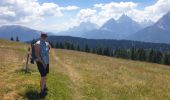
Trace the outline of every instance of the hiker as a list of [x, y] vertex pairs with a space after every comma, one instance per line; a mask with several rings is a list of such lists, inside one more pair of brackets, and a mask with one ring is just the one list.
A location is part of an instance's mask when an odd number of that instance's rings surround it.
[[46, 77], [49, 72], [49, 54], [50, 46], [48, 42], [47, 41], [47, 34], [45, 33], [41, 33], [40, 41], [39, 39], [34, 45], [36, 59], [35, 60], [37, 64], [37, 66], [41, 76], [40, 85], [41, 89], [40, 96], [44, 96], [48, 90], [46, 83]]

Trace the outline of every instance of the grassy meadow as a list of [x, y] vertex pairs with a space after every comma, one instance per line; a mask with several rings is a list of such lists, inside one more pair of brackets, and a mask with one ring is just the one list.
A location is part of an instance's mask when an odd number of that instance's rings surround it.
[[[68, 50], [57, 49], [53, 49], [50, 53], [50, 73], [48, 76], [47, 84], [49, 88], [48, 95], [43, 99], [48, 100], [170, 100], [170, 68], [169, 66], [143, 62], [120, 59], [102, 56], [97, 55], [93, 54], [74, 51]], [[2, 40], [0, 40], [0, 100], [38, 100], [40, 99], [38, 95], [40, 89], [39, 84], [40, 76], [38, 72], [35, 64], [29, 64], [30, 69], [29, 73], [25, 73], [24, 71], [28, 45], [26, 44], [19, 43]]]

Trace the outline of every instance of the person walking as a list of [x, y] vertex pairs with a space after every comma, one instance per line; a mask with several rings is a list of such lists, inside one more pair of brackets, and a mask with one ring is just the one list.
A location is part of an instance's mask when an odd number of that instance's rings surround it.
[[41, 88], [40, 93], [40, 97], [46, 96], [45, 95], [48, 90], [46, 83], [46, 77], [49, 72], [49, 54], [50, 46], [48, 42], [47, 41], [47, 36], [48, 38], [47, 34], [42, 32], [41, 35], [40, 40], [39, 40], [34, 44], [35, 48], [35, 54], [36, 58], [35, 60], [39, 71], [41, 76], [40, 85]]

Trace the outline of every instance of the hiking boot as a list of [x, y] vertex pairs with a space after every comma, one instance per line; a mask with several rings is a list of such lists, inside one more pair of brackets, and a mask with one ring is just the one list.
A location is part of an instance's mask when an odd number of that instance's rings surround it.
[[45, 91], [44, 90], [40, 90], [42, 91], [39, 93], [40, 98], [44, 98], [46, 95]]
[[48, 90], [47, 85], [45, 83], [44, 91], [47, 92]]
[[47, 86], [46, 88], [45, 86], [44, 91], [47, 92], [48, 90]]

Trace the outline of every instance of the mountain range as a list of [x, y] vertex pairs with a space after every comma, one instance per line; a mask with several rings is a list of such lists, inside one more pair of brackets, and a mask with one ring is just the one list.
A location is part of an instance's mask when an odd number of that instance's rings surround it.
[[[14, 40], [18, 37], [21, 42], [25, 42], [30, 41], [34, 39], [36, 39], [40, 37], [41, 31], [28, 28], [23, 26], [17, 25], [3, 25], [5, 26], [1, 26], [0, 29], [0, 38], [10, 40], [12, 37]], [[47, 32], [48, 35], [53, 35], [55, 34], [51, 32]]]
[[152, 25], [141, 30], [137, 32], [132, 34], [133, 35], [129, 35], [126, 39], [130, 40], [143, 41], [147, 42], [160, 43], [170, 43], [170, 38], [169, 40], [170, 34], [170, 11], [166, 14], [153, 25]]
[[[66, 31], [60, 32], [55, 34], [60, 35], [69, 36], [80, 37], [90, 39], [120, 39], [138, 41], [148, 42], [159, 43], [166, 43], [170, 44], [170, 38], [169, 40], [170, 34], [170, 12], [169, 12], [166, 14], [155, 23], [153, 24], [154, 23], [149, 20], [142, 23], [137, 22], [133, 20], [128, 16], [124, 14], [118, 19], [116, 20], [112, 18], [107, 21], [100, 27], [97, 25], [93, 23], [89, 22], [83, 22], [78, 26], [76, 26]], [[5, 26], [1, 26], [0, 29], [0, 38], [9, 39], [12, 37], [15, 38], [17, 37], [23, 42], [38, 38], [40, 34], [40, 31], [17, 25], [7, 25]], [[54, 35], [55, 33], [54, 33], [48, 32], [49, 35]]]
[[88, 32], [92, 30], [98, 29], [98, 25], [95, 24], [90, 22], [82, 22], [82, 24], [81, 22], [79, 26], [75, 26], [75, 27], [68, 29], [70, 30], [64, 31], [57, 33], [59, 35], [69, 36], [82, 37], [83, 33], [84, 33]]
[[120, 38], [124, 38], [122, 37], [127, 36], [131, 34], [132, 33], [139, 31], [141, 28], [142, 30], [142, 26], [140, 26], [140, 24], [133, 20], [129, 17], [128, 16], [123, 14], [118, 20], [111, 19], [104, 24], [101, 28], [101, 30], [106, 30], [112, 32], [113, 34], [117, 34]]
[[138, 31], [143, 28], [142, 27], [140, 24], [133, 20], [129, 17], [128, 16], [123, 14], [118, 20], [116, 20], [112, 18], [110, 19], [105, 23], [98, 29], [86, 32], [84, 34], [82, 37], [86, 38], [95, 39], [123, 39], [127, 36], [129, 36], [129, 35]]
[[38, 38], [39, 36], [40, 31], [39, 31], [32, 29], [22, 26], [16, 25], [7, 25], [0, 27], [0, 38], [7, 39], [9, 40], [12, 36], [14, 39], [17, 37], [20, 39], [18, 40], [25, 42], [23, 41], [27, 41]]

